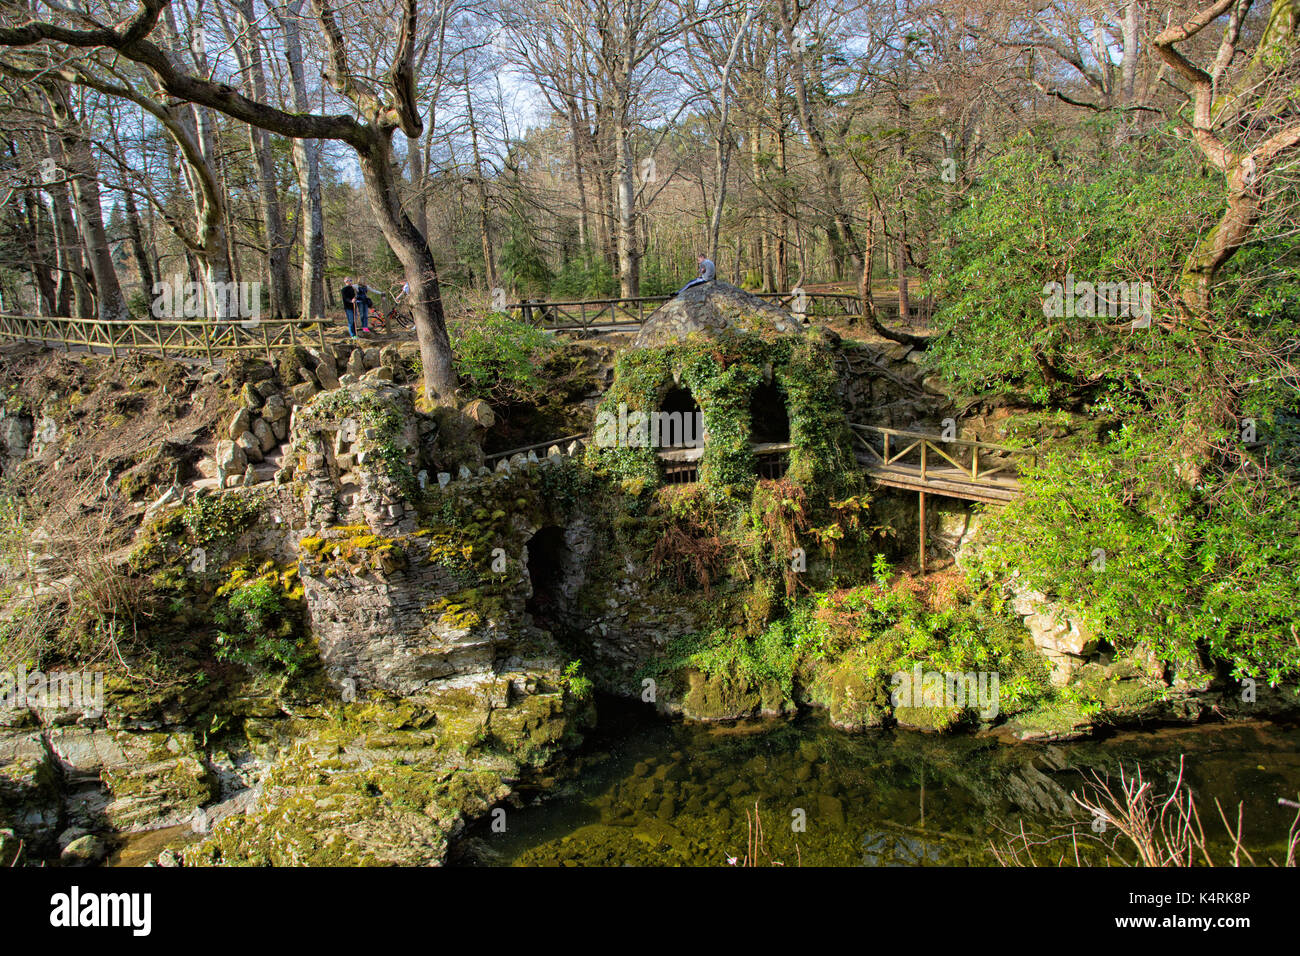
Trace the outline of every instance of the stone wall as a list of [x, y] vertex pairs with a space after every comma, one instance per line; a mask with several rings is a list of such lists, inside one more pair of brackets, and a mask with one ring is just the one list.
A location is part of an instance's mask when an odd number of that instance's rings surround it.
[[889, 343], [871, 345], [860, 343], [840, 343], [837, 357], [841, 383], [841, 397], [849, 422], [893, 428], [926, 430], [937, 427], [942, 419], [952, 413], [952, 402], [937, 379], [925, 377], [917, 363], [921, 354], [903, 344]]

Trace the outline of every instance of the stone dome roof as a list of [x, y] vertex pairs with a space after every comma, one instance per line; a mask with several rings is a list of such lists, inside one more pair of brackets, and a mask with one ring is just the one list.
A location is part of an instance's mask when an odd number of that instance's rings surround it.
[[646, 319], [634, 343], [635, 348], [659, 347], [682, 341], [693, 332], [712, 336], [729, 329], [746, 331], [767, 337], [790, 334], [799, 335], [803, 330], [799, 321], [789, 313], [759, 297], [726, 282], [712, 280], [689, 288], [664, 304]]

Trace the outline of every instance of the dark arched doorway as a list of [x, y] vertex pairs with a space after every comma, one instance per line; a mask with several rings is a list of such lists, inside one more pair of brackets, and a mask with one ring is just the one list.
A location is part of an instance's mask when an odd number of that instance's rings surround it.
[[650, 443], [658, 449], [664, 482], [669, 484], [690, 483], [698, 480], [698, 462], [705, 439], [702, 413], [689, 388], [680, 386], [668, 390], [651, 425]]
[[658, 447], [665, 448], [699, 447], [703, 444], [703, 426], [701, 410], [688, 387], [674, 387], [664, 397], [658, 419]]
[[790, 441], [790, 426], [785, 395], [775, 384], [762, 384], [752, 392], [750, 407], [751, 427], [751, 442], [758, 444], [769, 443], [785, 443]]
[[565, 567], [569, 561], [570, 553], [562, 528], [548, 525], [537, 531], [527, 543], [527, 568], [532, 589], [532, 593], [526, 604], [526, 609], [539, 627], [554, 630], [555, 623], [563, 605], [563, 596], [561, 590]]

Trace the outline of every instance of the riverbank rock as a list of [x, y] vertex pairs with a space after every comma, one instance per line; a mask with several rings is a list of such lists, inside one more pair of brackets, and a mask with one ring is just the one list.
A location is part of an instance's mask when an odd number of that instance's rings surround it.
[[451, 838], [460, 833], [469, 819], [484, 816], [508, 796], [525, 770], [545, 763], [563, 747], [575, 745], [591, 716], [589, 704], [543, 687], [558, 685], [559, 672], [525, 672], [506, 674], [440, 690], [428, 696], [364, 701], [349, 705], [339, 717], [311, 721], [263, 781], [258, 799], [244, 813], [232, 814], [217, 824], [202, 842], [186, 848], [181, 854], [186, 865], [272, 865], [277, 866], [442, 865]]
[[29, 849], [40, 849], [51, 842], [59, 819], [62, 803], [59, 790], [59, 775], [51, 756], [38, 730], [31, 727], [11, 727], [0, 727], [0, 818], [19, 840], [25, 842]]
[[84, 866], [100, 862], [107, 855], [108, 846], [102, 837], [91, 834], [86, 834], [75, 839], [65, 847], [60, 855], [60, 862], [66, 866]]
[[681, 713], [685, 718], [703, 721], [730, 720], [761, 716], [780, 716], [793, 711], [793, 704], [787, 700], [780, 686], [771, 682], [756, 684], [735, 676], [721, 674], [709, 675], [693, 670], [686, 674], [687, 689], [681, 700]]
[[1082, 621], [1069, 615], [1061, 605], [1051, 601], [1041, 592], [1025, 587], [1013, 579], [1007, 586], [1012, 595], [1011, 605], [1014, 612], [1021, 617], [1035, 647], [1047, 660], [1051, 667], [1051, 681], [1058, 688], [1070, 682], [1072, 674], [1095, 654], [1099, 645], [1098, 639]]
[[20, 463], [27, 457], [33, 434], [33, 423], [30, 415], [23, 413], [12, 414], [0, 408], [0, 452], [4, 459], [5, 471]]
[[851, 657], [839, 663], [832, 675], [829, 714], [831, 724], [842, 731], [855, 732], [882, 725], [887, 714], [887, 709], [879, 698], [878, 688], [869, 683], [865, 675], [865, 663]]

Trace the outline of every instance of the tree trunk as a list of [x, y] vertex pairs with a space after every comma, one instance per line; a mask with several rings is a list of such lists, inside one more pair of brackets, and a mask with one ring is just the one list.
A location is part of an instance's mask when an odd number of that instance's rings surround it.
[[751, 126], [749, 135], [751, 174], [760, 205], [755, 216], [759, 232], [756, 253], [758, 258], [761, 288], [765, 294], [777, 291], [773, 269], [771, 222], [771, 216], [766, 203], [762, 186], [763, 174], [760, 160], [762, 143], [761, 128], [755, 121]]
[[128, 185], [124, 185], [124, 203], [129, 235], [145, 300], [149, 301], [153, 293], [154, 279], [146, 248], [138, 210], [133, 194]]
[[[791, 71], [799, 117], [811, 144], [821, 181], [824, 200], [833, 225], [833, 245], [847, 252], [852, 258], [854, 266], [860, 268], [860, 249], [843, 195], [838, 167], [828, 148], [820, 126], [813, 115], [809, 98], [804, 63], [804, 52], [795, 52]], [[778, 13], [782, 30], [788, 49], [796, 50], [794, 30], [795, 22], [784, 0], [778, 2]]]
[[782, 184], [778, 208], [780, 235], [778, 243], [776, 264], [778, 281], [777, 291], [787, 291], [790, 267], [789, 254], [790, 245], [789, 238], [790, 211], [788, 201], [788, 196], [785, 185], [788, 181], [787, 146], [784, 124], [779, 124], [777, 131], [777, 158]]
[[572, 156], [579, 207], [579, 244], [585, 257], [591, 242], [588, 199], [587, 195], [582, 146], [583, 140], [580, 135], [579, 122], [579, 112], [575, 101], [569, 104], [569, 118], [572, 147]]
[[[289, 249], [279, 195], [278, 181], [269, 133], [263, 129], [248, 125], [249, 148], [257, 170], [259, 186], [258, 197], [267, 246], [266, 260], [269, 283], [269, 304], [273, 319], [288, 318], [293, 312], [289, 259]], [[243, 59], [247, 64], [249, 83], [254, 99], [265, 100], [266, 81], [262, 58], [260, 32], [258, 28], [252, 0], [239, 0], [235, 5], [243, 22], [245, 41], [242, 47]]]
[[[57, 294], [57, 314], [85, 318], [94, 318], [94, 303], [86, 277], [81, 240], [74, 221], [70, 193], [66, 183], [59, 181], [45, 187], [51, 198], [53, 229], [56, 242]], [[51, 158], [57, 158], [61, 169], [66, 170], [69, 164], [63, 152], [60, 138], [52, 133], [48, 136], [48, 147]]]
[[862, 259], [862, 265], [858, 280], [858, 292], [860, 303], [860, 316], [874, 324], [878, 324], [878, 319], [876, 315], [871, 284], [871, 276], [873, 264], [875, 235], [873, 222], [868, 222], [864, 231], [865, 241]]
[[457, 382], [451, 359], [452, 354], [446, 327], [436, 266], [426, 240], [403, 211], [392, 159], [391, 133], [372, 131], [370, 149], [357, 151], [369, 201], [385, 238], [403, 265], [404, 274], [412, 292], [411, 303], [423, 367], [426, 396], [430, 401], [454, 407]]
[[[34, 190], [23, 190], [23, 206], [21, 211], [13, 211], [14, 229], [19, 235], [24, 246], [32, 276], [34, 295], [34, 307], [37, 313], [55, 316], [55, 284], [50, 272], [50, 267], [40, 241], [41, 229], [39, 210]], [[10, 157], [15, 168], [19, 166], [19, 154], [15, 142], [11, 139], [8, 143]]]
[[[320, 168], [320, 144], [319, 140], [295, 138], [293, 148], [293, 155], [303, 207], [301, 218], [301, 233], [303, 252], [300, 298], [300, 313], [303, 319], [323, 319], [325, 314], [325, 292], [324, 287], [325, 253]], [[295, 109], [306, 114], [310, 109], [303, 62], [303, 53], [295, 6], [287, 17], [276, 16], [284, 31], [286, 60], [288, 65]], [[413, 163], [419, 163], [419, 150], [411, 148]]]
[[[614, 170], [616, 164], [609, 161], [607, 149], [597, 153], [596, 165], [596, 179], [598, 186], [598, 200], [600, 212], [597, 222], [598, 234], [602, 256], [606, 264], [612, 268], [617, 269], [617, 255], [615, 249], [614, 224], [617, 220], [615, 205]], [[607, 143], [610, 137], [602, 130], [598, 137], [593, 137], [593, 145]]]
[[131, 317], [114, 268], [111, 249], [104, 226], [97, 168], [82, 127], [73, 109], [66, 87], [52, 83], [44, 88], [60, 132], [63, 154], [68, 167], [81, 235], [94, 281], [96, 294], [97, 316], [101, 321], [128, 322]]
[[[617, 210], [617, 249], [621, 295], [627, 299], [639, 295], [639, 274], [640, 254], [638, 246], [636, 224], [634, 164], [631, 149], [631, 131], [627, 122], [620, 122], [616, 131], [617, 164], [613, 186], [616, 192]], [[622, 110], [616, 110], [617, 115], [622, 116]]]
[[899, 319], [901, 323], [906, 324], [910, 315], [910, 300], [907, 270], [908, 258], [905, 235], [907, 221], [905, 212], [901, 210], [897, 220], [899, 232], [896, 241], [896, 254], [895, 254]]
[[267, 266], [269, 282], [269, 302], [273, 318], [285, 318], [293, 313], [288, 247], [278, 192], [278, 183], [268, 133], [249, 126], [249, 146], [257, 165], [259, 184], [259, 204], [264, 226], [267, 249]]
[[[1163, 60], [1190, 81], [1194, 91], [1192, 136], [1208, 161], [1225, 174], [1226, 206], [1219, 223], [1201, 239], [1187, 257], [1180, 280], [1180, 295], [1185, 310], [1201, 318], [1209, 317], [1212, 291], [1219, 269], [1231, 259], [1252, 234], [1263, 195], [1259, 180], [1282, 158], [1290, 155], [1300, 144], [1300, 124], [1282, 128], [1251, 149], [1239, 152], [1219, 137], [1215, 124], [1231, 122], [1233, 109], [1241, 109], [1246, 96], [1262, 97], [1258, 85], [1274, 63], [1283, 63], [1294, 58], [1300, 21], [1300, 0], [1276, 0], [1248, 67], [1232, 91], [1216, 89], [1213, 75], [1193, 65], [1174, 45], [1196, 36], [1231, 5], [1221, 2], [1202, 11], [1185, 24], [1171, 24], [1152, 41]], [[1234, 55], [1237, 37], [1229, 32], [1219, 51], [1224, 65]]]
[[479, 227], [482, 253], [485, 267], [486, 286], [490, 291], [497, 286], [497, 275], [494, 258], [494, 252], [490, 228], [490, 214], [486, 186], [482, 171], [482, 160], [479, 147], [477, 130], [474, 117], [468, 70], [466, 65], [465, 76], [465, 93], [467, 113], [467, 121], [471, 136], [472, 155], [474, 166], [474, 179], [478, 209]]

